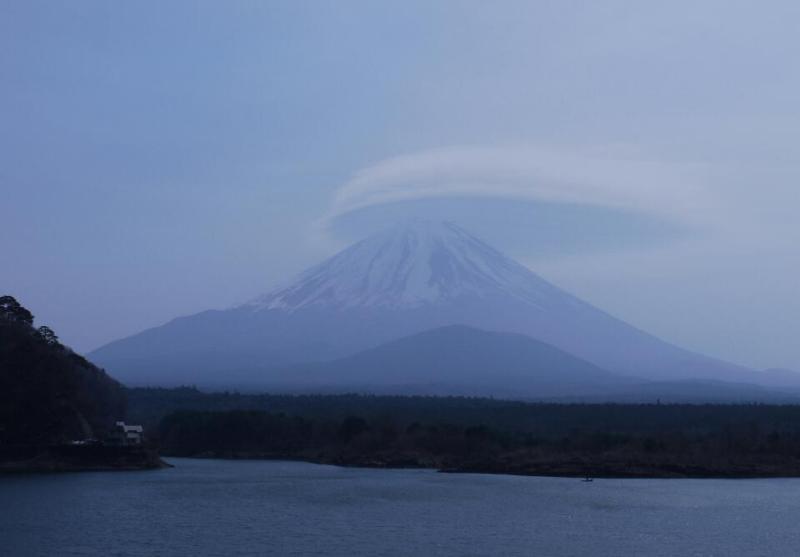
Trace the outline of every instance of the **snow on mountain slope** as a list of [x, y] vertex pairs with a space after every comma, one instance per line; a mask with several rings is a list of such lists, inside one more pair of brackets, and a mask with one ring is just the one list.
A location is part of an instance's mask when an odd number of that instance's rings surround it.
[[255, 309], [282, 309], [290, 312], [313, 306], [342, 308], [371, 307], [406, 309], [428, 304], [446, 303], [462, 297], [488, 298], [499, 295], [517, 298], [521, 302], [540, 307], [552, 303], [554, 296], [562, 296], [562, 302], [579, 303], [576, 299], [563, 300], [563, 294], [522, 266], [453, 224], [413, 220], [361, 241], [321, 264], [307, 271], [291, 284], [259, 298], [250, 304]]

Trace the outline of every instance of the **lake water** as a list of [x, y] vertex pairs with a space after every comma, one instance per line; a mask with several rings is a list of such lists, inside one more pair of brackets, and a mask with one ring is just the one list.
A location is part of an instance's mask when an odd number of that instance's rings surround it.
[[306, 555], [388, 556], [392, 555], [613, 556], [643, 555], [652, 556], [791, 556], [800, 554], [800, 480], [597, 480], [588, 484], [575, 479], [441, 474], [426, 470], [385, 470], [351, 469], [292, 462], [195, 460], [173, 459], [174, 469], [144, 472], [88, 473], [0, 477], [0, 556], [146, 556]]

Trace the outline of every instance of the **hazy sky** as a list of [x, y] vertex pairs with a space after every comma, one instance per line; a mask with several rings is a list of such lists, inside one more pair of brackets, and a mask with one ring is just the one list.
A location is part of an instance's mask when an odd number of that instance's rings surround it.
[[73, 347], [83, 351], [183, 314], [237, 304], [394, 218], [414, 214], [456, 221], [563, 287], [631, 323], [681, 345], [750, 366], [800, 368], [800, 186], [800, 5], [796, 2], [671, 1], [379, 2], [36, 2], [0, 2], [0, 291], [16, 296]]

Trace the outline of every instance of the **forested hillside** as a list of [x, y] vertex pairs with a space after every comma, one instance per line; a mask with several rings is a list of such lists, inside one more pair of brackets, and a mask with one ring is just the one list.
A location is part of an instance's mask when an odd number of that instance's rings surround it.
[[34, 316], [11, 296], [1, 296], [0, 301], [0, 445], [48, 445], [62, 443], [71, 440], [103, 436], [112, 425], [125, 414], [125, 393], [123, 387], [100, 369], [62, 344], [52, 330], [45, 326], [34, 328]]

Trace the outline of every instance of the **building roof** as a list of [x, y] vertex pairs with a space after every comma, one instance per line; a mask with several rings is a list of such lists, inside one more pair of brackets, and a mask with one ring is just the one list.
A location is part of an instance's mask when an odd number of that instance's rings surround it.
[[121, 421], [116, 422], [116, 426], [122, 429], [126, 433], [130, 432], [143, 433], [143, 426], [139, 425], [129, 425]]

